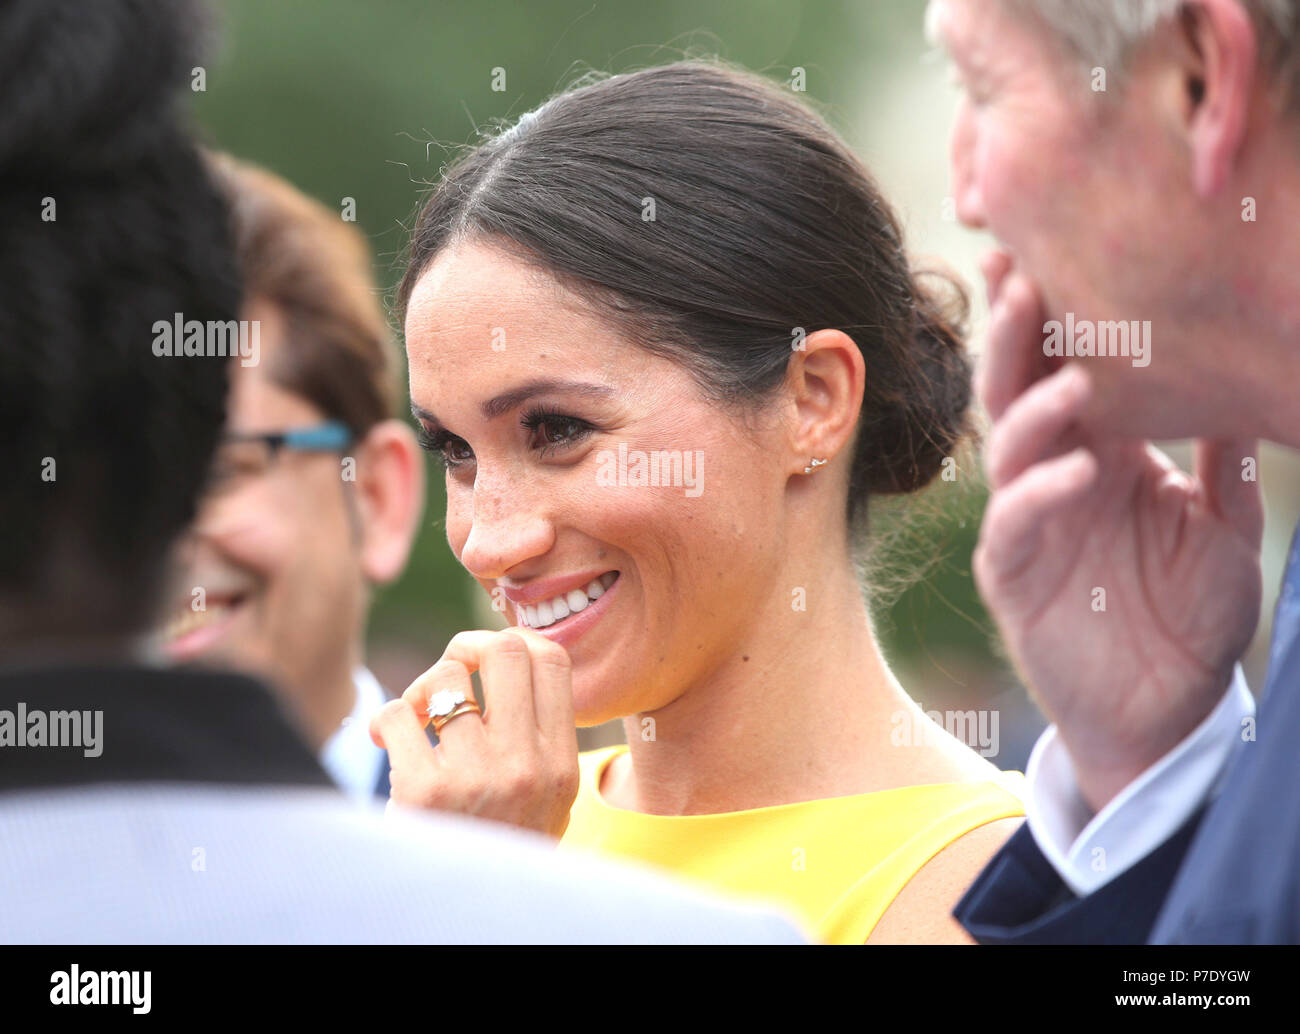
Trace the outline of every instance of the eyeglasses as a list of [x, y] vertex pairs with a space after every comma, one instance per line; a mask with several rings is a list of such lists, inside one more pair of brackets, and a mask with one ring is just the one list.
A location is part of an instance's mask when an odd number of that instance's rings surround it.
[[334, 452], [344, 450], [356, 440], [353, 432], [341, 421], [327, 421], [317, 425], [267, 433], [229, 432], [223, 435], [218, 444], [205, 491], [208, 497], [227, 494], [264, 476], [271, 468], [282, 450], [307, 453]]

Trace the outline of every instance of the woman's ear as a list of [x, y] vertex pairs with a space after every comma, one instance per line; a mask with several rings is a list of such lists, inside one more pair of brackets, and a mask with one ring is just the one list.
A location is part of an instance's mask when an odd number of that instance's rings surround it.
[[786, 382], [794, 407], [795, 419], [790, 446], [805, 465], [810, 457], [830, 459], [838, 455], [851, 443], [863, 402], [865, 383], [865, 364], [859, 348], [848, 335], [839, 330], [827, 329], [809, 334], [795, 350], [787, 369]]
[[414, 434], [406, 424], [395, 418], [378, 423], [370, 430], [357, 448], [356, 484], [360, 518], [361, 568], [364, 576], [371, 584], [384, 584], [397, 578], [405, 568], [424, 507], [425, 493], [425, 468]]

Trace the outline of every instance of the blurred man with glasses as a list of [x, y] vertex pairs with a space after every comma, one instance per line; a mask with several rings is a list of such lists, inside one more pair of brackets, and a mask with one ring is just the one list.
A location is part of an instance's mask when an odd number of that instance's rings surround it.
[[279, 689], [329, 775], [354, 797], [387, 796], [387, 756], [369, 738], [368, 722], [387, 697], [363, 662], [366, 621], [374, 588], [397, 578], [406, 564], [424, 502], [423, 463], [410, 428], [394, 417], [397, 363], [362, 236], [342, 219], [271, 174], [221, 155], [211, 161], [233, 209], [239, 261], [247, 287], [244, 318], [259, 324], [260, 361], [233, 368], [227, 424], [192, 533], [182, 542], [173, 600], [163, 632], [165, 651], [174, 662], [234, 668], [264, 677]]

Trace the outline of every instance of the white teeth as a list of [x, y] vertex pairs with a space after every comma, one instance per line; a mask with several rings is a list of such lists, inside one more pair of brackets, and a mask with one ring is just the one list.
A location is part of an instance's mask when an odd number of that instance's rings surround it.
[[589, 582], [584, 589], [575, 589], [542, 602], [530, 605], [516, 604], [517, 622], [525, 627], [544, 628], [575, 613], [581, 612], [604, 593], [617, 576], [615, 571], [602, 576]]
[[175, 639], [187, 634], [209, 623], [216, 618], [222, 616], [230, 608], [226, 604], [215, 604], [203, 610], [195, 611], [187, 608], [169, 622], [165, 629], [165, 636], [169, 639]]

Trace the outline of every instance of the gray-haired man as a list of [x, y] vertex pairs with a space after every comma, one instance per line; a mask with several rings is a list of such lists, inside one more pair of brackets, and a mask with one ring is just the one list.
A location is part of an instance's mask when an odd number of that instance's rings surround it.
[[[1255, 475], [1255, 439], [1300, 447], [1296, 376], [1300, 371], [1300, 122], [1297, 118], [1296, 3], [1288, 0], [932, 0], [929, 27], [955, 61], [966, 89], [952, 137], [953, 190], [962, 221], [995, 233], [1004, 248], [985, 262], [993, 315], [981, 391], [995, 423], [986, 454], [992, 493], [975, 559], [976, 580], [1024, 677], [1053, 723], [1031, 756], [1029, 822], [994, 860], [957, 908], [959, 918], [982, 942], [1125, 941], [1300, 941], [1300, 787], [1291, 740], [1300, 730], [1300, 558], [1294, 551], [1275, 625], [1273, 663], [1258, 715], [1234, 668], [1259, 618], [1262, 514]], [[1150, 439], [1198, 438], [1196, 473], [1185, 476], [1147, 444]]]

